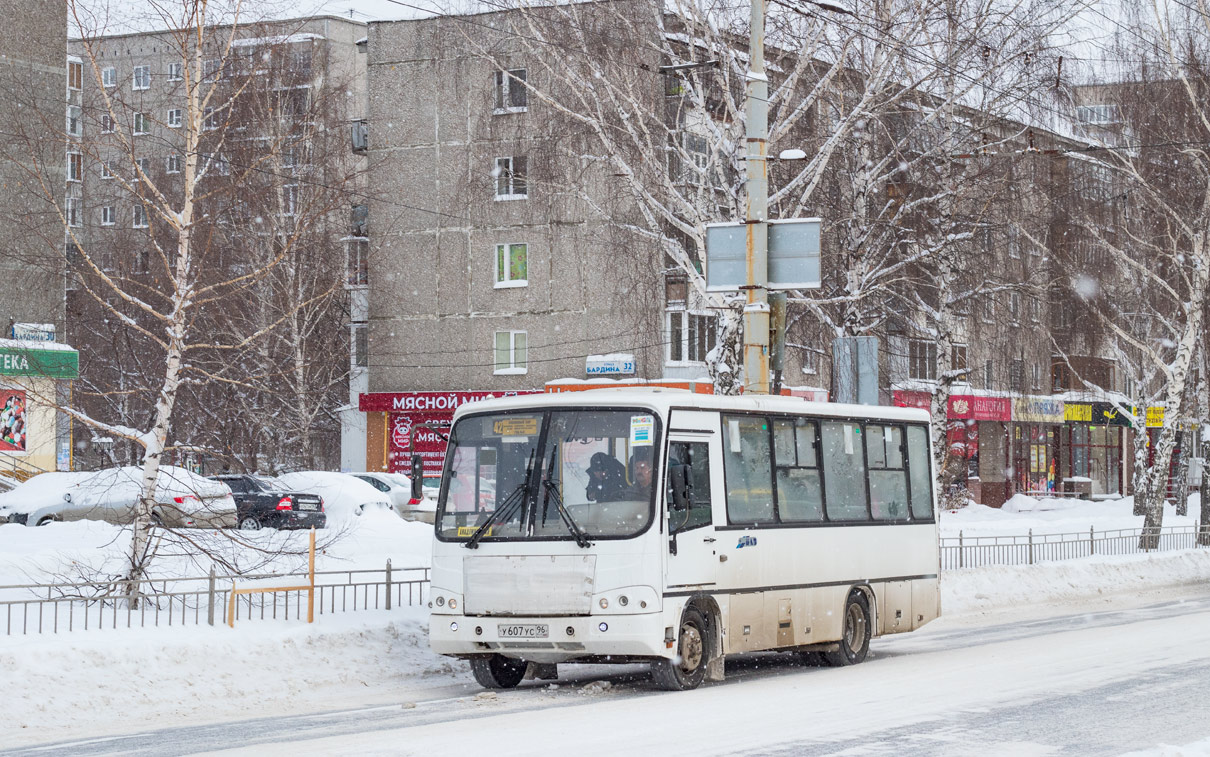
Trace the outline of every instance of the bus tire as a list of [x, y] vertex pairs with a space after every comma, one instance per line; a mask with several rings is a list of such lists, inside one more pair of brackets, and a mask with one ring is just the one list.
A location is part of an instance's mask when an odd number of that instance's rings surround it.
[[871, 617], [868, 601], [864, 593], [860, 591], [853, 591], [848, 595], [845, 605], [842, 637], [839, 641], [839, 649], [834, 652], [823, 652], [823, 658], [829, 666], [838, 667], [858, 664], [866, 658], [872, 633]]
[[516, 687], [524, 677], [528, 665], [525, 661], [508, 658], [498, 654], [488, 656], [471, 658], [470, 662], [473, 675], [476, 681], [486, 689], [510, 689]]
[[701, 684], [705, 677], [710, 647], [709, 627], [703, 614], [695, 607], [689, 607], [683, 612], [678, 639], [677, 657], [673, 659], [659, 659], [651, 662], [651, 671], [652, 679], [659, 688], [672, 691], [694, 690]]

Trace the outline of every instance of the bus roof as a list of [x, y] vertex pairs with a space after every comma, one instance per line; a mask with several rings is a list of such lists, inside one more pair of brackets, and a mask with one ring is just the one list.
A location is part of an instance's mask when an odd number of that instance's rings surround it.
[[697, 394], [683, 390], [667, 389], [620, 388], [583, 391], [525, 395], [477, 401], [460, 406], [455, 413], [455, 419], [468, 414], [505, 411], [536, 407], [633, 406], [648, 407], [664, 415], [671, 409], [733, 411], [744, 412], [760, 411], [773, 413], [802, 414], [824, 417], [878, 419], [893, 421], [928, 422], [930, 417], [926, 410], [914, 408], [811, 402], [797, 397], [758, 395], [729, 396]]

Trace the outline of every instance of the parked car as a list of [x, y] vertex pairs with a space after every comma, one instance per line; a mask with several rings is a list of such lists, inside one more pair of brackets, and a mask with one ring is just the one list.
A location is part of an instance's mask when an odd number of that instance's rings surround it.
[[375, 473], [373, 474], [353, 474], [358, 476], [369, 475], [385, 477], [395, 482], [404, 489], [407, 498], [402, 507], [397, 505], [397, 510], [405, 520], [414, 521], [419, 521], [431, 524], [435, 521], [436, 504], [440, 481], [440, 477], [424, 477], [422, 484], [423, 497], [419, 499], [412, 499], [411, 494], [411, 478], [404, 473]]
[[290, 529], [325, 528], [327, 520], [322, 497], [317, 494], [293, 490], [283, 482], [273, 477], [244, 474], [214, 475], [211, 479], [226, 484], [231, 490], [236, 503], [238, 528], [242, 530], [257, 530], [261, 528]]
[[276, 477], [290, 489], [315, 493], [322, 496], [329, 522], [344, 520], [360, 515], [370, 509], [395, 510], [388, 497], [369, 484], [349, 474], [324, 471], [303, 471], [283, 474]]
[[407, 477], [401, 474], [393, 474], [374, 472], [358, 472], [348, 474], [369, 484], [388, 497], [397, 513], [403, 514], [411, 498], [410, 481]]
[[[129, 466], [90, 472], [50, 472], [36, 476], [0, 496], [0, 515], [6, 522], [37, 526], [56, 521], [97, 520], [126, 525], [133, 521], [135, 508], [142, 491], [142, 467]], [[161, 466], [157, 483], [152, 518], [154, 523], [168, 527], [195, 527], [218, 528], [236, 526], [237, 507], [230, 490], [225, 484], [207, 479], [186, 469], [174, 466]]]

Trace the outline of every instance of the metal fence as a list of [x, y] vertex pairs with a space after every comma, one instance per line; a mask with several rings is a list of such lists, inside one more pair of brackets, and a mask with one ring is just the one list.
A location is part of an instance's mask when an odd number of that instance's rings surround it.
[[[7, 635], [68, 632], [72, 631], [227, 623], [228, 619], [229, 595], [234, 581], [244, 586], [250, 581], [270, 581], [296, 586], [306, 580], [307, 573], [246, 575], [240, 576], [218, 575], [213, 568], [208, 576], [140, 580], [137, 602], [129, 598], [132, 581], [115, 581], [0, 586], [0, 621]], [[315, 606], [319, 614], [420, 605], [427, 601], [430, 568], [394, 568], [388, 559], [384, 568], [315, 572]], [[266, 592], [249, 596], [236, 596], [235, 619], [285, 619], [306, 617], [306, 589]]]
[[958, 537], [941, 537], [941, 565], [943, 570], [979, 567], [993, 565], [1024, 565], [1073, 559], [1095, 555], [1121, 555], [1187, 549], [1210, 545], [1210, 524], [1201, 526], [1180, 526], [1163, 528], [1148, 532], [1144, 549], [1144, 528], [1096, 531], [1092, 526], [1087, 532], [1048, 534], [1034, 534], [1032, 530], [1026, 535], [966, 537], [960, 530]]

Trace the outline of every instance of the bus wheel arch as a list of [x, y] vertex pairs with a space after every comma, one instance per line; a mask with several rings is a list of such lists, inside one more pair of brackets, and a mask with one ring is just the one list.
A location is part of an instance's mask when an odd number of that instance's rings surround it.
[[673, 635], [677, 653], [674, 658], [664, 658], [653, 660], [651, 664], [652, 680], [661, 688], [668, 690], [687, 690], [695, 688], [704, 680], [722, 681], [723, 661], [721, 638], [721, 614], [717, 604], [712, 597], [703, 595], [691, 597], [683, 606]]
[[823, 659], [829, 666], [838, 667], [858, 664], [866, 659], [870, 642], [874, 634], [874, 609], [876, 605], [873, 592], [868, 585], [853, 586], [846, 595], [842, 612], [842, 634], [836, 651], [823, 651]]

